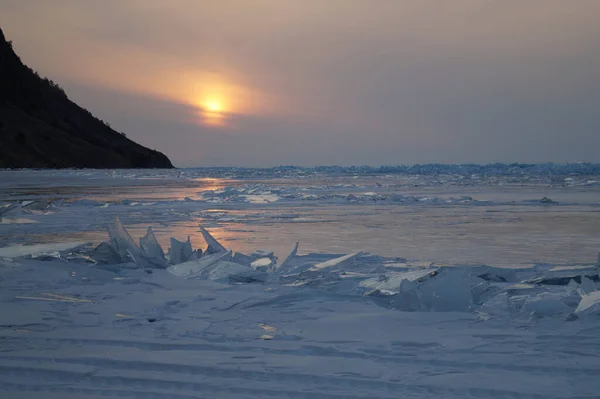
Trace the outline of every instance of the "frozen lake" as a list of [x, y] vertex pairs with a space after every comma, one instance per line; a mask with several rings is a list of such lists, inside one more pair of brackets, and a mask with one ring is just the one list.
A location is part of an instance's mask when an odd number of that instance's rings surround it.
[[[162, 245], [168, 247], [169, 236], [191, 237], [192, 242], [202, 243], [197, 227], [199, 223], [211, 229], [215, 236], [241, 252], [263, 247], [281, 254], [299, 240], [305, 252], [347, 253], [359, 250], [392, 257], [403, 257], [428, 262], [503, 265], [528, 265], [536, 263], [567, 264], [583, 263], [595, 258], [600, 240], [600, 184], [592, 177], [546, 181], [534, 177], [521, 180], [483, 177], [382, 175], [364, 176], [317, 175], [264, 178], [205, 178], [191, 170], [150, 172], [64, 171], [0, 172], [0, 201], [58, 201], [60, 211], [49, 215], [29, 215], [30, 224], [0, 224], [0, 242], [33, 243], [78, 240], [100, 243], [105, 237], [105, 226], [116, 214], [135, 235], [141, 235], [149, 224], [157, 231]], [[549, 198], [556, 203], [540, 203], [542, 198]]]
[[[395, 173], [362, 174], [298, 170], [251, 171], [214, 168], [165, 171], [0, 171], [0, 397], [14, 399], [94, 399], [103, 397], [172, 399], [213, 398], [597, 398], [599, 391], [600, 280], [597, 259], [600, 248], [600, 178], [589, 174], [417, 174]], [[291, 250], [299, 240], [298, 253]]]

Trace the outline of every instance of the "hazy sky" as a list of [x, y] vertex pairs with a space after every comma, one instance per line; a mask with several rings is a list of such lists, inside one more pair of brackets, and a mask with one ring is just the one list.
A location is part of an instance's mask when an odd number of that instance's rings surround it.
[[73, 100], [141, 144], [166, 152], [176, 166], [236, 165], [251, 166], [339, 164], [405, 164], [435, 162], [528, 162], [600, 160], [600, 0], [120, 0], [0, 0], [0, 25], [25, 63], [62, 85]]

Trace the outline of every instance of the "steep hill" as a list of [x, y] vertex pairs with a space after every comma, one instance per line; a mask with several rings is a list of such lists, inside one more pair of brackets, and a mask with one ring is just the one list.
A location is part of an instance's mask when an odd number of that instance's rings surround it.
[[138, 144], [112, 129], [104, 122], [94, 117], [90, 112], [71, 101], [63, 90], [52, 81], [41, 77], [31, 69], [22, 63], [0, 28], [0, 168], [173, 168], [170, 160], [162, 153], [149, 149]]

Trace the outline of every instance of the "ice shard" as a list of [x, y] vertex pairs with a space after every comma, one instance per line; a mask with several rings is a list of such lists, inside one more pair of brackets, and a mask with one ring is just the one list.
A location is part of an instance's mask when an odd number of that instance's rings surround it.
[[221, 252], [226, 251], [226, 248], [222, 245], [206, 230], [201, 226], [199, 226], [200, 231], [208, 246], [205, 252], [207, 254], [212, 254]]
[[172, 237], [171, 237], [170, 241], [171, 245], [169, 249], [169, 253], [170, 259], [172, 264], [177, 264], [186, 262], [192, 257], [193, 251], [189, 235], [186, 242], [182, 242]]
[[145, 251], [146, 255], [152, 258], [163, 259], [164, 261], [165, 256], [164, 252], [157, 240], [155, 236], [151, 227], [149, 227], [145, 236], [140, 238], [140, 247]]
[[292, 250], [281, 262], [276, 262], [278, 263], [274, 264], [272, 270], [274, 271], [279, 270], [284, 271], [287, 263], [292, 260], [297, 255], [299, 244], [299, 242], [297, 242]]
[[135, 242], [127, 231], [122, 225], [117, 215], [115, 217], [114, 222], [108, 226], [108, 231], [110, 239], [110, 243], [117, 251], [122, 258], [125, 258], [129, 253], [137, 260], [141, 259], [141, 249]]

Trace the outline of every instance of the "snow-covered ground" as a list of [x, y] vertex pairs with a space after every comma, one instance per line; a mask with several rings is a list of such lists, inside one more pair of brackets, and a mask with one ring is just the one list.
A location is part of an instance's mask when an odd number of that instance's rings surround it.
[[312, 171], [282, 168], [268, 175], [250, 170], [110, 171], [0, 171], [0, 398], [94, 398], [98, 397], [183, 398], [352, 398], [445, 397], [594, 398], [600, 396], [600, 296], [597, 257], [600, 246], [600, 179], [588, 174], [547, 174], [547, 169], [522, 176], [504, 171], [488, 175], [423, 173], [361, 174], [338, 170]]

